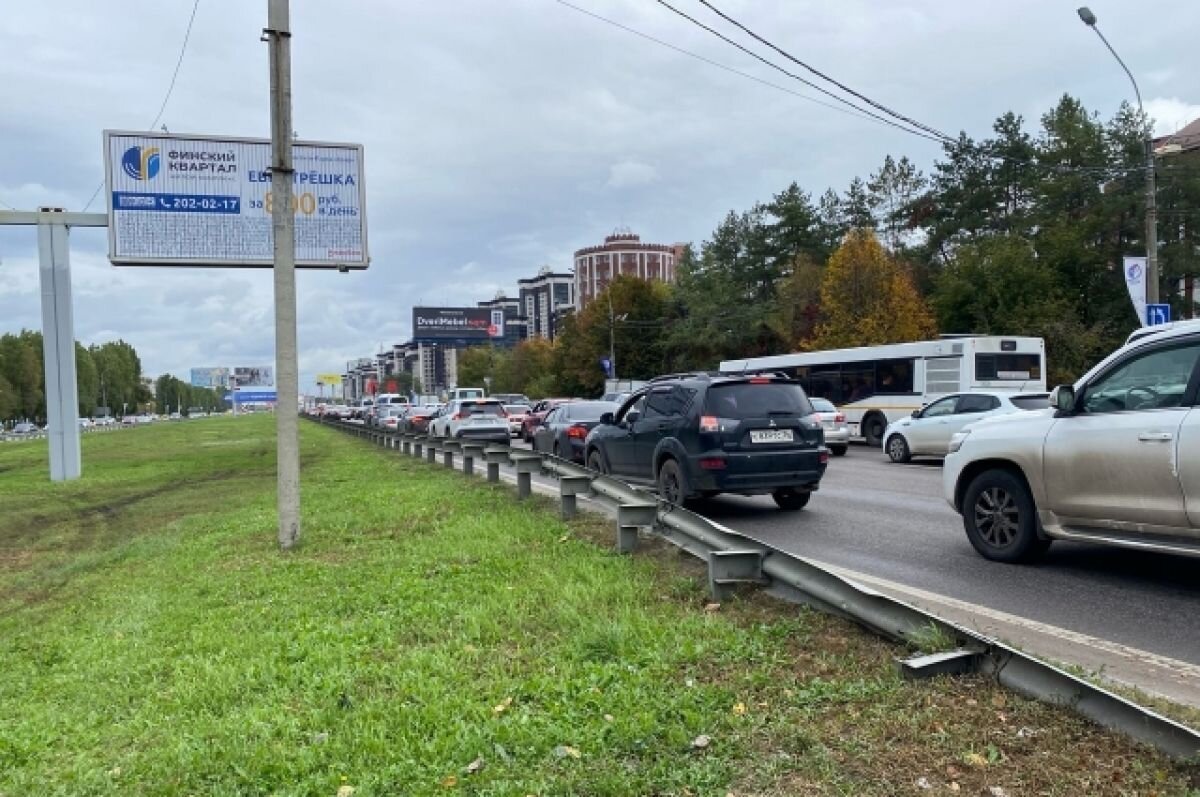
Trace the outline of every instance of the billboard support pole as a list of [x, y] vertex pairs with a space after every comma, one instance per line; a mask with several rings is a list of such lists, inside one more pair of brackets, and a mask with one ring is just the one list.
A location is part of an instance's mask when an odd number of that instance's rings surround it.
[[300, 537], [300, 472], [298, 430], [298, 395], [299, 389], [297, 339], [295, 257], [295, 219], [293, 206], [292, 111], [289, 0], [268, 0], [268, 27], [263, 31], [269, 47], [271, 117], [271, 176], [273, 237], [277, 398], [276, 402], [278, 542], [283, 551], [292, 548]]
[[81, 454], [69, 249], [69, 226], [107, 227], [107, 215], [67, 212], [54, 208], [43, 208], [36, 212], [0, 211], [0, 225], [36, 226], [38, 231], [40, 286], [42, 305], [43, 351], [50, 474], [51, 481], [75, 480], [81, 477]]

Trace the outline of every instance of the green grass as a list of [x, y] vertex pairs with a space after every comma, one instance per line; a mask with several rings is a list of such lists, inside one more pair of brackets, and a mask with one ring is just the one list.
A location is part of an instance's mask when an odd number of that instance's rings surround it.
[[20, 444], [0, 449], [0, 795], [93, 794], [177, 795], [334, 794], [347, 785], [357, 794], [596, 795], [699, 794], [914, 794], [919, 777], [943, 793], [954, 782], [968, 795], [999, 785], [1009, 794], [1188, 794], [1197, 774], [1061, 711], [1019, 699], [980, 680], [904, 683], [893, 671], [894, 648], [842, 622], [746, 593], [718, 608], [708, 607], [695, 563], [660, 545], [628, 558], [611, 553], [612, 530], [595, 517], [564, 525], [544, 500], [516, 504], [508, 487], [493, 487], [303, 423], [303, 541], [286, 556], [275, 549], [272, 417], [254, 416], [168, 424], [84, 438], [84, 479], [67, 485], [47, 482], [44, 444]]

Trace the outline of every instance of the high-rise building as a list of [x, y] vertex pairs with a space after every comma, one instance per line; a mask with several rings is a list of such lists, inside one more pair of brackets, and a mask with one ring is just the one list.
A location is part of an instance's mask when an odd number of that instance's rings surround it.
[[564, 308], [574, 308], [576, 294], [575, 275], [568, 273], [556, 273], [546, 266], [534, 277], [519, 280], [519, 301], [522, 312], [527, 321], [528, 338], [555, 339], [560, 313]]
[[602, 245], [580, 249], [574, 254], [576, 297], [576, 307], [581, 309], [603, 290], [614, 276], [623, 275], [671, 283], [676, 277], [675, 264], [680, 245], [669, 245], [642, 243], [639, 235], [626, 231], [618, 231], [606, 237]]

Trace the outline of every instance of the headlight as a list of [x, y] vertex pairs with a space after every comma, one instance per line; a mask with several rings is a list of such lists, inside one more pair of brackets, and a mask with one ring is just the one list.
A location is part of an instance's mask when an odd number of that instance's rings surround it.
[[964, 441], [970, 434], [969, 429], [955, 433], [951, 438], [949, 444], [949, 453], [955, 453], [959, 451]]

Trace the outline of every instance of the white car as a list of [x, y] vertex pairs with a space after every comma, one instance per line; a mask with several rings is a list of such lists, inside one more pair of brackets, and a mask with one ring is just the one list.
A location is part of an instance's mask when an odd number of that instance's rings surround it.
[[1134, 338], [1093, 368], [1072, 386], [1058, 386], [1051, 394], [1051, 409], [984, 420], [954, 435], [944, 467], [943, 484], [945, 499], [962, 515], [967, 539], [984, 558], [1015, 563], [1035, 559], [1057, 538], [1200, 557], [1200, 325], [1184, 325]]
[[510, 440], [510, 430], [507, 415], [502, 404], [495, 399], [464, 399], [450, 402], [430, 423], [431, 435], [435, 437], [480, 440], [508, 444]]
[[989, 417], [1027, 410], [1041, 410], [1049, 407], [1048, 393], [1018, 394], [997, 391], [973, 391], [949, 395], [939, 399], [914, 412], [911, 417], [898, 420], [888, 425], [883, 435], [883, 451], [894, 463], [907, 463], [915, 456], [944, 457], [949, 453], [952, 436], [968, 425]]

